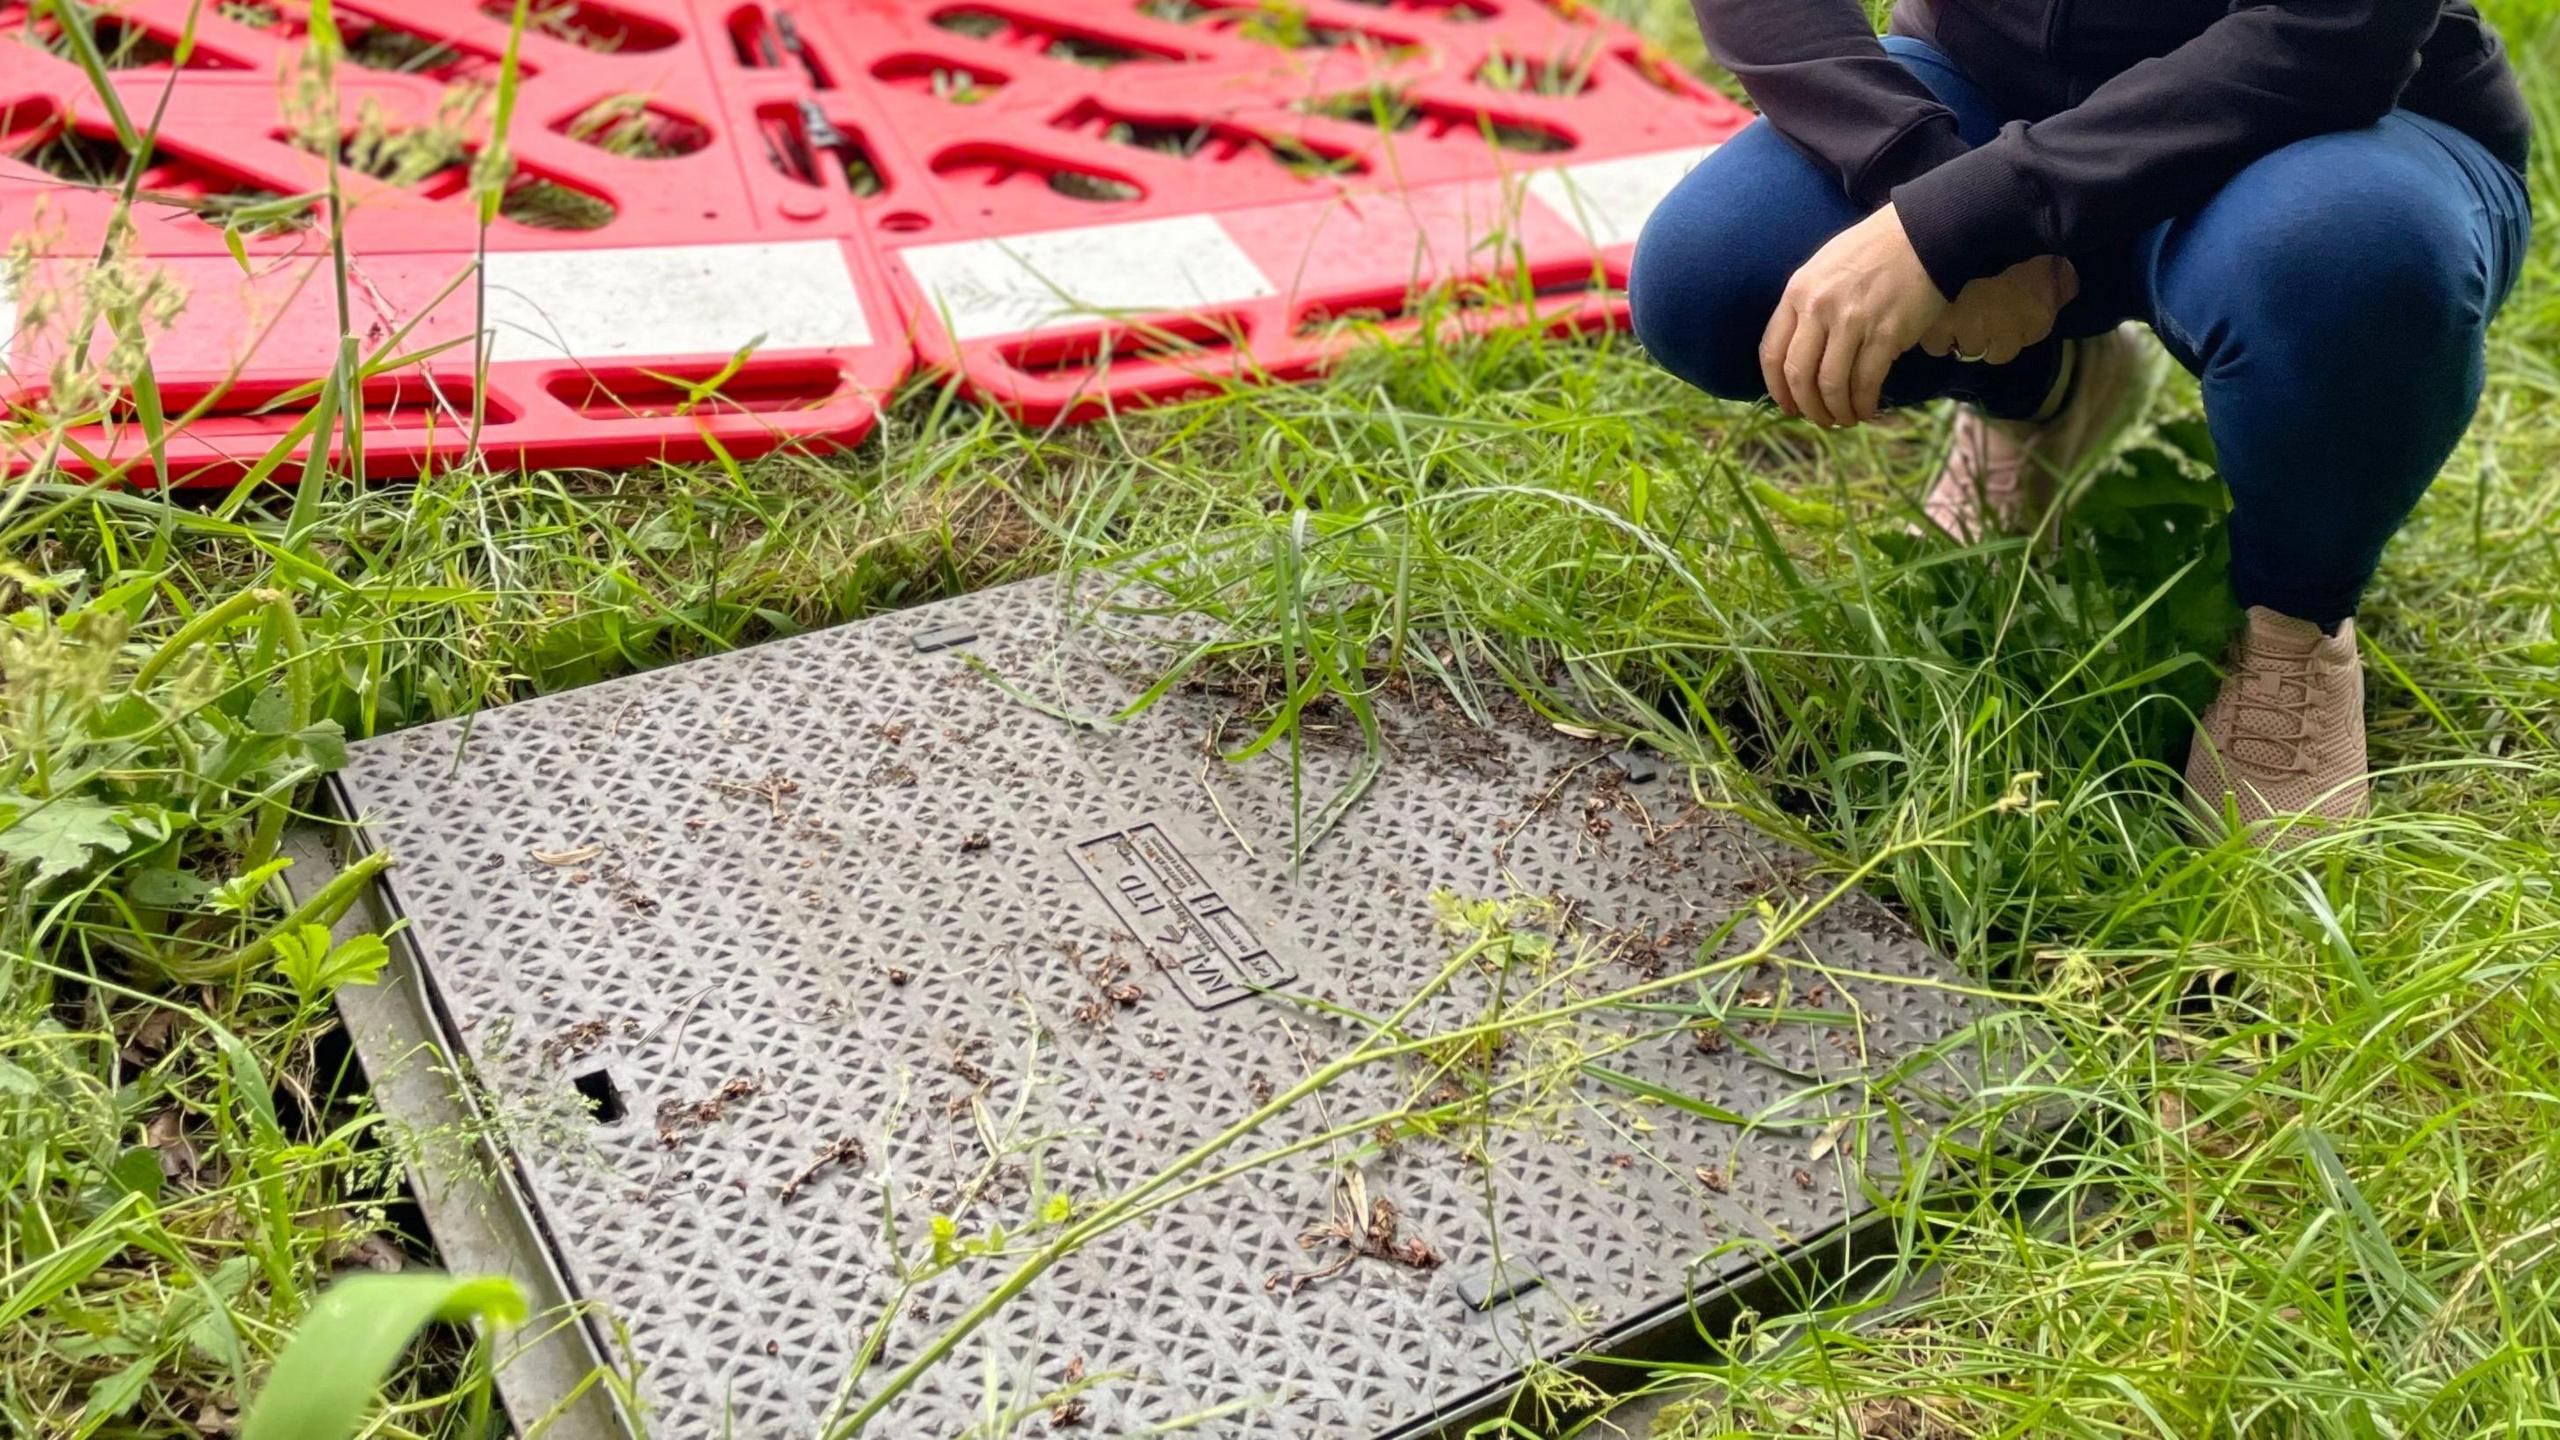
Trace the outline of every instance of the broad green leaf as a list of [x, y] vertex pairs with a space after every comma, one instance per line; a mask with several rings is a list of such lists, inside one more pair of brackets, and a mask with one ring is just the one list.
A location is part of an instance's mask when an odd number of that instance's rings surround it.
[[126, 896], [139, 906], [157, 909], [181, 909], [195, 906], [209, 894], [212, 887], [192, 872], [171, 867], [154, 867], [135, 872], [125, 886]]
[[134, 1146], [125, 1150], [109, 1168], [109, 1179], [118, 1192], [136, 1195], [149, 1204], [156, 1206], [162, 1194], [164, 1178], [158, 1151], [148, 1146]]
[[430, 1322], [483, 1322], [502, 1329], [522, 1322], [527, 1308], [517, 1285], [503, 1277], [457, 1277], [417, 1272], [394, 1275], [361, 1275], [342, 1281], [323, 1294], [276, 1362], [264, 1386], [245, 1417], [240, 1440], [345, 1440], [361, 1428], [381, 1380], [420, 1330]]
[[0, 857], [13, 866], [31, 866], [38, 882], [74, 873], [85, 867], [96, 853], [122, 854], [133, 837], [123, 823], [121, 810], [85, 796], [67, 794], [42, 803], [21, 796], [0, 822]]
[[138, 1400], [147, 1382], [157, 1366], [157, 1357], [147, 1355], [92, 1385], [80, 1420], [85, 1429], [122, 1415]]
[[261, 735], [280, 736], [296, 728], [291, 697], [281, 685], [271, 685], [261, 690], [251, 702], [245, 718], [252, 729]]
[[92, 737], [101, 739], [136, 738], [153, 731], [163, 722], [164, 716], [150, 698], [136, 693], [108, 698], [87, 716], [85, 728]]
[[315, 923], [275, 935], [273, 942], [278, 958], [278, 971], [298, 996], [306, 1001], [320, 999], [342, 986], [373, 984], [390, 954], [381, 937], [361, 934], [342, 944], [332, 944], [329, 929]]
[[304, 751], [311, 765], [323, 772], [333, 772], [345, 767], [347, 755], [344, 727], [336, 720], [324, 720], [294, 731], [290, 737], [291, 742]]
[[268, 883], [292, 864], [290, 858], [277, 858], [246, 872], [212, 889], [207, 895], [207, 903], [217, 910], [245, 915], [263, 892]]
[[249, 1273], [249, 1257], [236, 1256], [222, 1263], [207, 1281], [185, 1297], [199, 1313], [186, 1332], [187, 1343], [197, 1354], [234, 1372], [240, 1368], [243, 1359], [239, 1334], [228, 1307], [243, 1292]]
[[316, 970], [329, 948], [329, 930], [323, 925], [305, 924], [291, 929], [279, 930], [272, 938], [272, 944], [279, 958], [279, 969], [289, 974], [296, 969]]

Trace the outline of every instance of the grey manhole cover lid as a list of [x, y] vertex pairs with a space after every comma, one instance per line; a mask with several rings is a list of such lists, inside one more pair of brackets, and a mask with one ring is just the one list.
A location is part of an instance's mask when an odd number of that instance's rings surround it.
[[[806, 1435], [844, 1418], [1027, 1258], [1350, 1052], [1378, 1052], [1219, 1151], [1136, 1222], [1088, 1237], [903, 1392], [869, 1434], [958, 1438], [1010, 1414], [1023, 1432], [1122, 1435], [1212, 1412], [1198, 1434], [1306, 1437], [1402, 1435], [1510, 1385], [1529, 1363], [1625, 1336], [1849, 1221], [1925, 1130], [1931, 1089], [1972, 1068], [1931, 1054], [1967, 1022], [1944, 966], [1863, 898], [1841, 904], [1765, 959], [1665, 983], [1762, 935], [1754, 906], [1802, 873], [1798, 858], [1694, 805], [1680, 782], [1508, 709], [1480, 728], [1436, 692], [1379, 696], [1386, 766], [1293, 870], [1293, 825], [1363, 773], [1352, 717], [1313, 715], [1304, 752], [1221, 761], [1252, 734], [1249, 707], [1212, 685], [1186, 685], [1129, 725], [1100, 724], [1162, 666], [1164, 654], [1071, 621], [1054, 584], [1033, 582], [413, 730], [355, 747], [340, 798], [396, 861], [386, 887], [438, 1027], [499, 1110], [526, 1224], [600, 1336], [626, 1326], [655, 1435]], [[847, 1384], [875, 1331], [882, 1351]]]

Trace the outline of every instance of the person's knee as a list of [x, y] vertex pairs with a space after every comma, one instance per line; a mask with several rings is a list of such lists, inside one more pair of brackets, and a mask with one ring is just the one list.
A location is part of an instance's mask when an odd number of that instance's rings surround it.
[[2478, 344], [2491, 317], [2486, 278], [2468, 232], [2436, 196], [2383, 186], [2351, 197], [2328, 226], [2301, 226], [2289, 241], [2298, 247], [2297, 273], [2304, 277], [2306, 309], [2323, 338], [2441, 356], [2457, 356]]
[[1737, 222], [1745, 207], [1702, 203], [1680, 204], [1677, 196], [1653, 215], [1637, 243], [1629, 280], [1629, 299], [1634, 333], [1657, 363], [1687, 382], [1719, 398], [1747, 402], [1765, 396], [1757, 349], [1787, 277], [1769, 262], [1765, 238], [1756, 245]]
[[2459, 367], [2480, 347], [2494, 303], [2482, 257], [2468, 221], [2442, 187], [2403, 166], [2340, 166], [2326, 172], [2324, 189], [2315, 196], [2282, 190], [2240, 216], [2206, 217], [2215, 228], [2200, 237], [2210, 250], [2185, 278], [2189, 307], [2214, 315], [2240, 353], [2262, 355], [2272, 349], [2334, 364], [2381, 363]]

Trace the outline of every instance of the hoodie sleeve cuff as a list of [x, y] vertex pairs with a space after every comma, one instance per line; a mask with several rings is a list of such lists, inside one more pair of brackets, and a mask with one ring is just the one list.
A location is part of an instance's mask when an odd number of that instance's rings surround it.
[[1901, 183], [1890, 196], [1916, 254], [1943, 295], [1952, 299], [1971, 281], [2002, 272], [2017, 263], [2056, 250], [2045, 235], [2046, 204], [2041, 189], [2011, 162], [2007, 138], [1971, 151]]
[[1844, 188], [1852, 200], [1865, 209], [1879, 208], [1903, 185], [1968, 153], [1952, 113], [1941, 108], [1918, 118], [1877, 148]]

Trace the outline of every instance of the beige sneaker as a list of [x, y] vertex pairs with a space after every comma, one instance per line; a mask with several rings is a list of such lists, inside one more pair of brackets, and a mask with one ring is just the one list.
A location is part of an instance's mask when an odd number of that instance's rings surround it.
[[[2222, 687], [2199, 721], [2186, 770], [2190, 807], [2209, 829], [2220, 831], [2227, 807], [2254, 839], [2282, 850], [2311, 837], [2330, 823], [2363, 816], [2369, 801], [2362, 673], [2352, 619], [2331, 636], [2310, 622], [2252, 606], [2244, 630], [2233, 642]], [[2295, 819], [2313, 822], [2270, 826], [2265, 822]]]
[[2109, 333], [2066, 343], [2067, 399], [2057, 413], [2043, 421], [1995, 421], [1966, 406], [1958, 410], [1947, 464], [1922, 502], [1923, 513], [1938, 530], [1963, 543], [1983, 539], [1986, 515], [1999, 533], [2027, 534], [2055, 512], [2057, 498], [2112, 457], [2114, 442], [2140, 417], [2160, 383], [2165, 353], [2137, 324], [2128, 323]]

